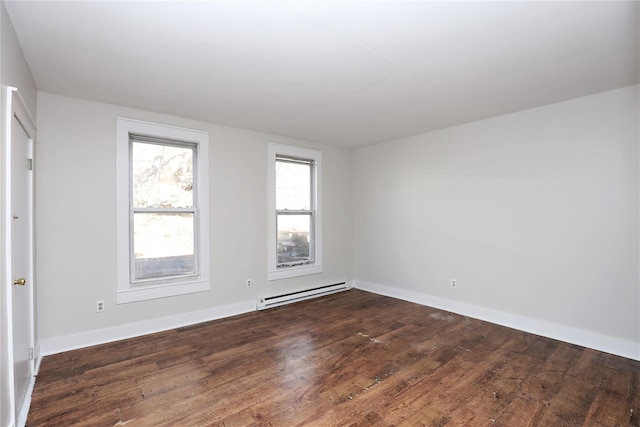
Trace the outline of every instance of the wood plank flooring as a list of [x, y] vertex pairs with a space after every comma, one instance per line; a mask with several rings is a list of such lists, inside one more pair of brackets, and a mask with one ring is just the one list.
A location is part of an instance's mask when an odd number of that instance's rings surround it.
[[639, 426], [640, 414], [640, 362], [595, 351], [430, 308], [357, 290], [349, 291], [266, 311], [252, 313], [141, 337], [45, 357], [35, 384], [27, 426], [301, 426], [608, 426]]

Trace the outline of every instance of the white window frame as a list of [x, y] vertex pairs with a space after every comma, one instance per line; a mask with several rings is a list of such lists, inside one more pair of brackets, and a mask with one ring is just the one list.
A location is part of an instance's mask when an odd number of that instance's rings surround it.
[[[322, 230], [322, 152], [317, 150], [281, 144], [269, 143], [268, 148], [267, 183], [268, 231], [268, 281], [320, 273], [323, 271]], [[276, 198], [276, 156], [313, 160], [314, 164], [312, 171], [314, 175], [312, 181], [316, 185], [312, 190], [312, 203], [314, 236], [312, 252], [314, 256], [313, 262], [301, 265], [277, 267], [277, 221]]]
[[[116, 193], [117, 243], [117, 304], [133, 302], [210, 290], [209, 264], [210, 254], [209, 229], [209, 193], [208, 189], [209, 175], [209, 156], [208, 152], [209, 134], [206, 132], [119, 117], [116, 120]], [[130, 140], [132, 134], [167, 140], [195, 144], [196, 152], [194, 168], [196, 181], [194, 198], [196, 211], [195, 239], [198, 270], [195, 275], [176, 278], [155, 280], [133, 283], [130, 269], [132, 265], [131, 254], [131, 190], [132, 192], [130, 165], [131, 159]]]

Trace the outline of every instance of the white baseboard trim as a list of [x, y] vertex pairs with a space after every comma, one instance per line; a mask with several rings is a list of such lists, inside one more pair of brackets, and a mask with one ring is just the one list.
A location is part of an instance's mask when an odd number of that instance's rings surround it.
[[63, 336], [40, 340], [40, 351], [41, 357], [62, 352], [149, 334], [209, 321], [255, 311], [255, 300], [250, 300], [218, 307], [138, 322]]
[[581, 346], [640, 361], [640, 343], [610, 336], [595, 332], [501, 311], [412, 291], [370, 282], [354, 280], [355, 288], [415, 303], [440, 309], [492, 323]]
[[31, 400], [36, 378], [32, 376], [27, 387], [24, 400], [19, 412], [16, 427], [25, 427], [30, 407]]

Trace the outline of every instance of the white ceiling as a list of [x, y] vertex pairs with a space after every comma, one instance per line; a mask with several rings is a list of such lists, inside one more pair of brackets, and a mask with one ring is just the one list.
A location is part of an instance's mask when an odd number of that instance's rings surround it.
[[349, 147], [366, 145], [639, 83], [639, 2], [415, 2], [366, 1], [326, 1], [106, 2], [6, 1], [6, 6], [39, 90], [186, 117], [226, 125]]

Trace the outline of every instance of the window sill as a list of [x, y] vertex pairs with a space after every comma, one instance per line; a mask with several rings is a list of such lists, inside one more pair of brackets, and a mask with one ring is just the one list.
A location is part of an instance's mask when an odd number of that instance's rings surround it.
[[118, 290], [116, 304], [122, 304], [134, 302], [173, 296], [193, 293], [206, 291], [210, 290], [210, 282], [207, 280], [203, 281], [185, 282], [180, 283], [159, 285], [149, 285], [137, 287], [133, 287], [125, 290]]
[[282, 268], [275, 271], [268, 271], [268, 280], [275, 280], [308, 275], [322, 273], [323, 269], [322, 265], [315, 264], [311, 265], [305, 265], [301, 266], [293, 267]]

